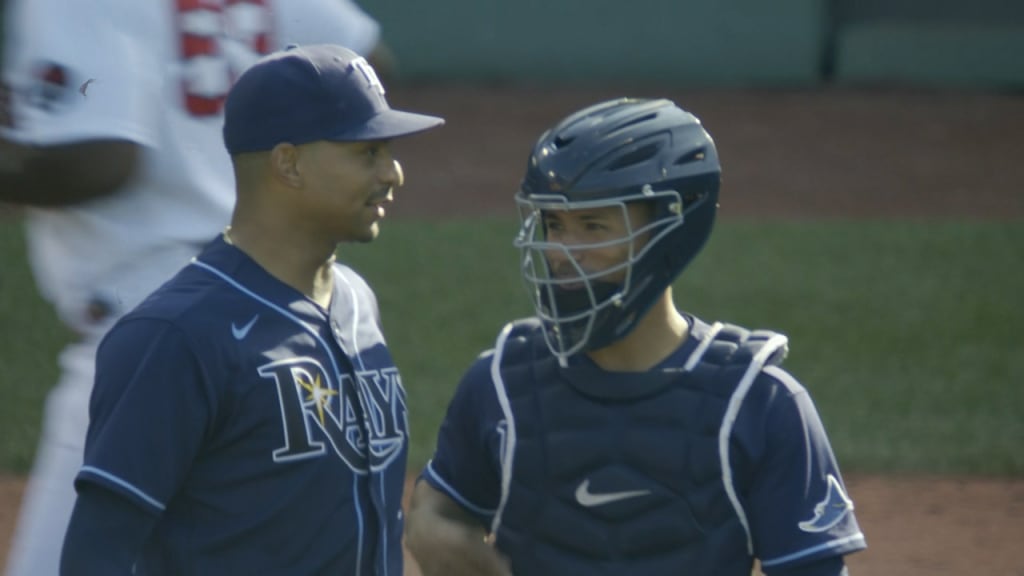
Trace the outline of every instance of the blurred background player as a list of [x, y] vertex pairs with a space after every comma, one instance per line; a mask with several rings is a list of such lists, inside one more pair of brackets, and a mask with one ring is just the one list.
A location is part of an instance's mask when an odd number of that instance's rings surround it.
[[756, 558], [770, 576], [838, 576], [846, 573], [843, 557], [865, 546], [824, 428], [806, 390], [781, 366], [788, 340], [781, 334], [704, 321], [676, 307], [671, 284], [703, 247], [710, 234], [717, 209], [721, 170], [714, 143], [697, 118], [667, 100], [620, 99], [597, 104], [572, 114], [541, 135], [533, 148], [516, 202], [523, 220], [516, 245], [537, 316], [506, 325], [494, 345], [471, 365], [459, 385], [440, 428], [435, 454], [414, 489], [407, 531], [408, 544], [426, 576], [590, 575], [749, 576]]
[[61, 377], [47, 398], [37, 453], [23, 501], [9, 556], [7, 576], [56, 576], [55, 542], [65, 530], [74, 500], [73, 479], [81, 465], [97, 342], [115, 320], [183, 266], [200, 246], [228, 223], [234, 199], [232, 169], [221, 138], [223, 100], [234, 79], [261, 55], [291, 43], [337, 42], [367, 56], [387, 72], [391, 62], [377, 22], [349, 0], [11, 0], [6, 1], [0, 147], [0, 202], [25, 206], [28, 256], [39, 291], [76, 337], [59, 355]]

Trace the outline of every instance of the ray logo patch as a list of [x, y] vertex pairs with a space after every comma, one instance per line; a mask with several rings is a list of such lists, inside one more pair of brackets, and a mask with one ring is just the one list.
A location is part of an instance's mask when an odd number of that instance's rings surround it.
[[805, 532], [814, 533], [824, 532], [836, 525], [854, 509], [853, 501], [848, 498], [836, 477], [830, 474], [827, 478], [827, 492], [823, 500], [816, 504], [813, 511], [813, 516], [809, 519], [799, 523], [798, 527]]

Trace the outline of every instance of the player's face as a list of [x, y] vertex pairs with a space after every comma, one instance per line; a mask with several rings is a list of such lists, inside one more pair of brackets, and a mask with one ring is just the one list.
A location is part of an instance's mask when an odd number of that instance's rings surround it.
[[[612, 206], [581, 210], [562, 211], [554, 210], [544, 211], [543, 218], [547, 241], [567, 246], [567, 250], [548, 250], [545, 254], [551, 273], [554, 277], [565, 280], [580, 277], [580, 270], [595, 280], [613, 283], [621, 283], [626, 275], [631, 249], [634, 253], [639, 251], [646, 239], [646, 234], [629, 239], [631, 232], [643, 227], [649, 220], [649, 206], [633, 203], [625, 206]], [[560, 286], [565, 289], [583, 288], [583, 283], [568, 282]]]
[[319, 141], [303, 146], [300, 164], [307, 193], [310, 222], [333, 235], [337, 242], [368, 242], [376, 238], [379, 232], [378, 222], [385, 216], [385, 207], [393, 201], [393, 190], [402, 184], [401, 167], [392, 155], [390, 144], [386, 141], [346, 142]]

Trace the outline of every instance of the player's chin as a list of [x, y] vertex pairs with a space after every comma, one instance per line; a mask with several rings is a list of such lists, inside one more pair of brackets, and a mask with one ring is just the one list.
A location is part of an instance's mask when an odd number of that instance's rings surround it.
[[376, 239], [380, 232], [380, 223], [384, 216], [383, 207], [377, 206], [368, 206], [362, 215], [357, 229], [352, 231], [350, 235], [350, 240], [354, 242], [370, 242]]
[[379, 236], [380, 232], [379, 222], [374, 221], [366, 227], [358, 232], [352, 239], [353, 242], [362, 243], [366, 243], [371, 242]]

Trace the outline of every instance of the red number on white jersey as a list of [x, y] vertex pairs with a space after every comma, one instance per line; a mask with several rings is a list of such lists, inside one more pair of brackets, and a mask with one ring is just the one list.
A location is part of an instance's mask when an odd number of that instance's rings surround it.
[[177, 12], [177, 28], [179, 32], [179, 49], [183, 102], [187, 111], [194, 116], [212, 116], [220, 113], [228, 91], [238, 75], [262, 55], [268, 53], [271, 47], [272, 19], [268, 0], [175, 0]]

